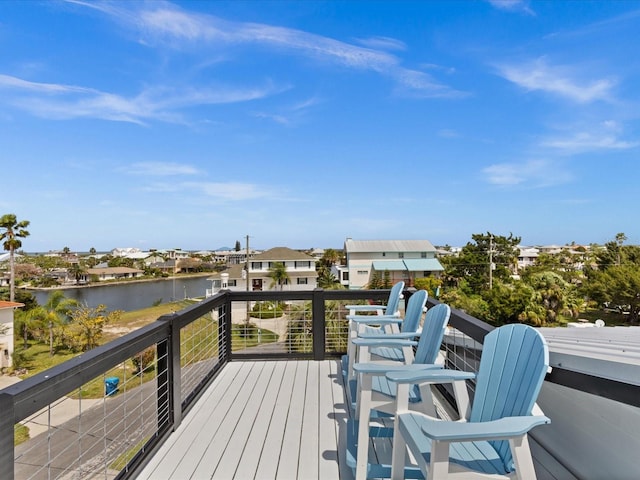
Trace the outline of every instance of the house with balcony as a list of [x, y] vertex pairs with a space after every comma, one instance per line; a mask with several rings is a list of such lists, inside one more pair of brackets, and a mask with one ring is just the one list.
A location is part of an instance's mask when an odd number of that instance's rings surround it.
[[392, 284], [403, 280], [408, 287], [413, 286], [415, 279], [439, 274], [445, 270], [436, 257], [436, 248], [427, 240], [354, 240], [347, 237], [344, 247], [346, 259], [346, 268], [335, 271], [342, 283], [350, 289], [359, 289], [366, 288], [377, 271], [382, 276], [387, 275]]
[[[207, 295], [213, 295], [223, 289], [261, 291], [270, 289], [273, 282], [269, 275], [272, 267], [277, 263], [282, 263], [285, 267], [288, 278], [282, 286], [282, 290], [290, 291], [297, 290], [307, 290], [316, 288], [317, 284], [316, 259], [305, 253], [285, 247], [276, 247], [254, 255], [244, 265], [236, 264], [232, 265], [226, 270], [214, 274], [208, 279], [212, 281], [212, 288], [207, 290]], [[248, 262], [248, 279], [246, 272]], [[247, 289], [247, 280], [250, 284]]]
[[0, 368], [4, 369], [12, 366], [12, 359], [14, 348], [14, 312], [17, 308], [25, 306], [24, 304], [15, 302], [4, 301], [0, 301]]

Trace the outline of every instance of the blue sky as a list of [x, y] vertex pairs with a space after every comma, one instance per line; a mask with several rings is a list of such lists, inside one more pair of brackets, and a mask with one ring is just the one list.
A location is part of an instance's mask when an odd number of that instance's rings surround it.
[[437, 245], [464, 245], [475, 232], [521, 236], [523, 245], [608, 242], [622, 231], [631, 243], [640, 244], [640, 56], [640, 1], [447, 1], [316, 2], [222, 1], [162, 2], [0, 1], [0, 211], [31, 221], [30, 236], [22, 242], [26, 251], [109, 249], [116, 247], [206, 249], [232, 245], [249, 234], [253, 247], [342, 248], [345, 239], [426, 239]]

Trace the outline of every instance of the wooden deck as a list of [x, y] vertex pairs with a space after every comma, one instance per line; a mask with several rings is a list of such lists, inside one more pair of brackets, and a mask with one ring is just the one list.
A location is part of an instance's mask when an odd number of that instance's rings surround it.
[[321, 361], [231, 362], [224, 369], [141, 473], [137, 478], [150, 480], [173, 479], [275, 479], [294, 480], [331, 479], [349, 480], [353, 478], [352, 472], [344, 463], [347, 413], [338, 360]]

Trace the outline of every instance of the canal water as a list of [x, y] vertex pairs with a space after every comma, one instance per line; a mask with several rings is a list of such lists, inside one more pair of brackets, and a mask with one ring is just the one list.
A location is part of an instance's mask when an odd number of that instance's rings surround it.
[[[204, 297], [206, 289], [212, 287], [206, 276], [158, 280], [74, 288], [67, 288], [61, 289], [65, 296], [76, 300], [91, 307], [103, 304], [110, 310], [122, 310], [126, 311], [135, 310], [152, 306], [158, 303], [163, 303], [186, 298]], [[40, 305], [44, 305], [47, 301], [48, 297], [52, 290], [31, 290]]]

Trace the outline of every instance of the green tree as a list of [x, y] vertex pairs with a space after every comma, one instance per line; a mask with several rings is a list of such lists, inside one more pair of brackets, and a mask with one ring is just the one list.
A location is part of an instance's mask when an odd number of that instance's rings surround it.
[[414, 287], [419, 290], [426, 290], [431, 297], [436, 297], [436, 293], [442, 284], [442, 280], [432, 276], [427, 277], [420, 277], [415, 279], [414, 283]]
[[10, 255], [10, 301], [13, 302], [15, 297], [15, 263], [14, 252], [22, 246], [21, 238], [26, 238], [30, 233], [25, 229], [29, 226], [30, 222], [26, 220], [18, 221], [15, 214], [5, 214], [0, 219], [0, 240], [3, 244], [5, 250], [9, 251]]
[[381, 274], [381, 272], [377, 270], [374, 270], [372, 274], [371, 278], [368, 284], [368, 289], [373, 290], [381, 289], [384, 288], [383, 285]]
[[610, 302], [615, 305], [625, 306], [629, 306], [629, 310], [630, 322], [637, 323], [640, 315], [640, 268], [635, 264], [612, 265], [604, 270], [600, 270], [588, 269], [587, 276], [589, 280], [586, 290], [590, 298], [601, 304], [605, 302]]
[[80, 262], [75, 262], [70, 265], [68, 272], [72, 275], [76, 282], [76, 284], [78, 284], [80, 280], [87, 272], [87, 270], [84, 265]]
[[93, 247], [92, 246], [89, 250], [89, 254], [91, 255], [95, 255], [97, 252], [97, 250]]
[[520, 242], [520, 237], [514, 237], [512, 233], [508, 237], [494, 235], [487, 231], [487, 234], [472, 234], [472, 241], [465, 245], [458, 256], [449, 256], [442, 259], [445, 266], [445, 276], [458, 286], [462, 280], [466, 280], [466, 285], [472, 294], [479, 294], [490, 287], [490, 270], [492, 279], [506, 283], [510, 281], [513, 269], [517, 263], [519, 251], [518, 246]]
[[236, 240], [235, 245], [235, 251], [238, 252], [241, 250], [241, 244], [239, 240]]
[[270, 288], [272, 288], [277, 285], [281, 291], [282, 290], [282, 286], [290, 281], [290, 278], [287, 271], [284, 263], [280, 262], [275, 262], [271, 264], [268, 270], [268, 276], [272, 281]]
[[532, 289], [520, 281], [509, 283], [507, 284], [497, 280], [492, 289], [484, 291], [483, 297], [487, 303], [489, 314], [488, 322], [496, 326], [513, 323], [519, 323], [522, 314], [530, 304], [532, 293]]
[[39, 306], [29, 311], [31, 318], [42, 324], [44, 328], [48, 328], [50, 356], [54, 354], [53, 344], [54, 338], [54, 328], [62, 326], [70, 320], [73, 309], [78, 307], [78, 302], [74, 299], [70, 299], [65, 297], [62, 291], [57, 290], [48, 295], [47, 301], [44, 306]]
[[66, 325], [66, 338], [70, 343], [69, 347], [75, 350], [87, 351], [98, 346], [102, 337], [104, 326], [109, 323], [118, 319], [121, 315], [123, 311], [114, 311], [108, 312], [105, 305], [101, 304], [94, 308], [86, 305], [79, 306], [71, 312], [71, 317], [72, 321]]

